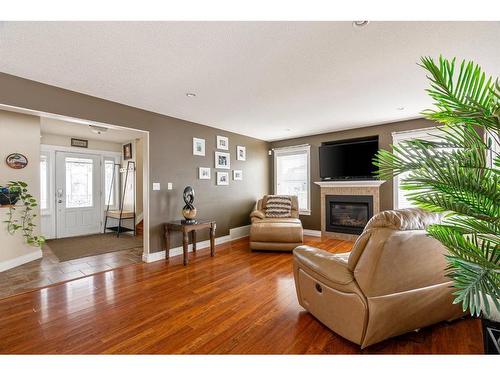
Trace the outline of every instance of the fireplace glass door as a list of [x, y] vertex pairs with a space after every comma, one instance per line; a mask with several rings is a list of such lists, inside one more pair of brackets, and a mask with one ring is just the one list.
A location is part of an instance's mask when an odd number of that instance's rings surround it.
[[360, 234], [373, 214], [373, 196], [361, 196], [339, 195], [332, 196], [328, 195], [326, 198], [326, 230], [328, 231], [352, 234]]
[[363, 229], [368, 221], [368, 203], [331, 203], [330, 213], [331, 215], [331, 224], [335, 225], [348, 227], [359, 228]]

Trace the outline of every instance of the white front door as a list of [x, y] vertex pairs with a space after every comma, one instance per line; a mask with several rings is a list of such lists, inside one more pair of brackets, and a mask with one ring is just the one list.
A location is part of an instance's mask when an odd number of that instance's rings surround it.
[[98, 233], [101, 231], [102, 212], [101, 185], [101, 157], [97, 155], [83, 154], [68, 152], [56, 152], [56, 216], [57, 238]]

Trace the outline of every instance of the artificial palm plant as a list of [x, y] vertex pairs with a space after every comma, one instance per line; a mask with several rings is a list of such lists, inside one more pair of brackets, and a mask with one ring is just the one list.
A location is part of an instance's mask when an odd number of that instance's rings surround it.
[[454, 60], [440, 58], [437, 63], [431, 57], [423, 57], [420, 64], [428, 73], [427, 77], [431, 86], [426, 90], [434, 101], [435, 109], [422, 112], [429, 119], [445, 125], [440, 128], [439, 141], [414, 140], [402, 142], [391, 151], [379, 150], [374, 163], [379, 166], [379, 176], [385, 178], [404, 173], [401, 184], [402, 188], [408, 191], [407, 196], [412, 203], [426, 210], [445, 213], [443, 223], [429, 226], [428, 233], [443, 244], [448, 250], [448, 274], [453, 279], [456, 297], [453, 303], [461, 303], [465, 312], [468, 308], [471, 315], [479, 315], [482, 310], [488, 316], [492, 307], [500, 309], [500, 157], [497, 151], [500, 132], [500, 83], [487, 76], [476, 63], [463, 61], [458, 68]]

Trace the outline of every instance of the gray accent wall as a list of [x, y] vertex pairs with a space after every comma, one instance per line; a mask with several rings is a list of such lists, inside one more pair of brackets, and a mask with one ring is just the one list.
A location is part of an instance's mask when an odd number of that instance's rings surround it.
[[[181, 218], [181, 209], [183, 205], [182, 193], [185, 185], [192, 185], [196, 192], [195, 203], [199, 217], [216, 220], [217, 224], [217, 237], [229, 234], [229, 229], [249, 224], [249, 215], [257, 199], [270, 192], [269, 143], [264, 141], [174, 118], [32, 81], [6, 74], [0, 72], [0, 103], [23, 108], [150, 131], [150, 182], [161, 182], [161, 191], [150, 191], [150, 249], [152, 253], [163, 248], [162, 224], [167, 221]], [[230, 186], [216, 186], [214, 163], [214, 154], [217, 134], [228, 137], [231, 157]], [[206, 157], [192, 155], [192, 137], [202, 138], [206, 139]], [[212, 180], [198, 180], [198, 170], [200, 166], [211, 167]], [[246, 146], [247, 161], [236, 161], [236, 145]], [[243, 181], [232, 181], [232, 169], [243, 169]], [[180, 236], [175, 236], [172, 246], [180, 246]], [[208, 234], [198, 234], [198, 241], [208, 239]], [[174, 189], [167, 191], [167, 182], [172, 182]]]
[[[432, 127], [437, 124], [425, 119], [410, 120], [348, 130], [291, 139], [272, 142], [271, 144], [272, 148], [276, 148], [295, 145], [308, 144], [311, 146], [310, 154], [311, 198], [311, 215], [302, 215], [301, 218], [304, 228], [314, 230], [321, 230], [320, 187], [313, 183], [320, 180], [319, 169], [319, 151], [318, 149], [322, 142], [365, 137], [379, 135], [379, 148], [385, 149], [389, 149], [392, 142], [392, 133], [394, 132]], [[388, 210], [393, 208], [393, 181], [389, 180], [381, 186], [380, 195], [380, 210]], [[272, 162], [270, 168], [272, 172]], [[271, 172], [271, 181], [273, 176]]]

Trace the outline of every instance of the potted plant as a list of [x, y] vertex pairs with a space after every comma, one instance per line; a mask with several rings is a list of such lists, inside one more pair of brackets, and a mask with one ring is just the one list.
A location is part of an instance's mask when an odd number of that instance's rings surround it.
[[11, 205], [15, 205], [19, 199], [20, 192], [19, 189], [12, 187], [12, 188], [8, 186], [0, 186], [0, 206]]
[[[39, 247], [45, 242], [45, 238], [34, 234], [34, 230], [36, 226], [33, 222], [33, 220], [37, 215], [34, 211], [38, 204], [36, 200], [29, 192], [27, 183], [22, 181], [9, 181], [8, 185], [0, 188], [0, 197], [4, 197], [2, 202], [7, 202], [8, 207], [7, 216], [5, 221], [8, 233], [13, 235], [19, 230], [21, 231], [23, 236], [28, 244]], [[19, 216], [15, 215], [15, 214], [18, 209], [20, 210]], [[19, 200], [21, 205], [15, 205]]]
[[500, 307], [500, 157], [498, 153], [500, 136], [500, 83], [485, 74], [477, 64], [463, 61], [458, 68], [454, 60], [440, 58], [437, 63], [431, 57], [423, 57], [420, 64], [428, 73], [430, 87], [426, 90], [434, 101], [435, 109], [423, 111], [426, 118], [441, 123], [439, 141], [410, 140], [393, 147], [393, 152], [381, 149], [375, 157], [375, 164], [379, 166], [379, 176], [386, 178], [403, 173], [401, 187], [408, 192], [407, 198], [417, 206], [430, 211], [445, 213], [443, 223], [428, 227], [428, 234], [439, 241], [447, 248], [448, 274], [453, 281], [455, 298], [453, 303], [461, 303], [464, 311], [468, 310], [472, 316], [482, 315], [490, 319], [498, 320]]

